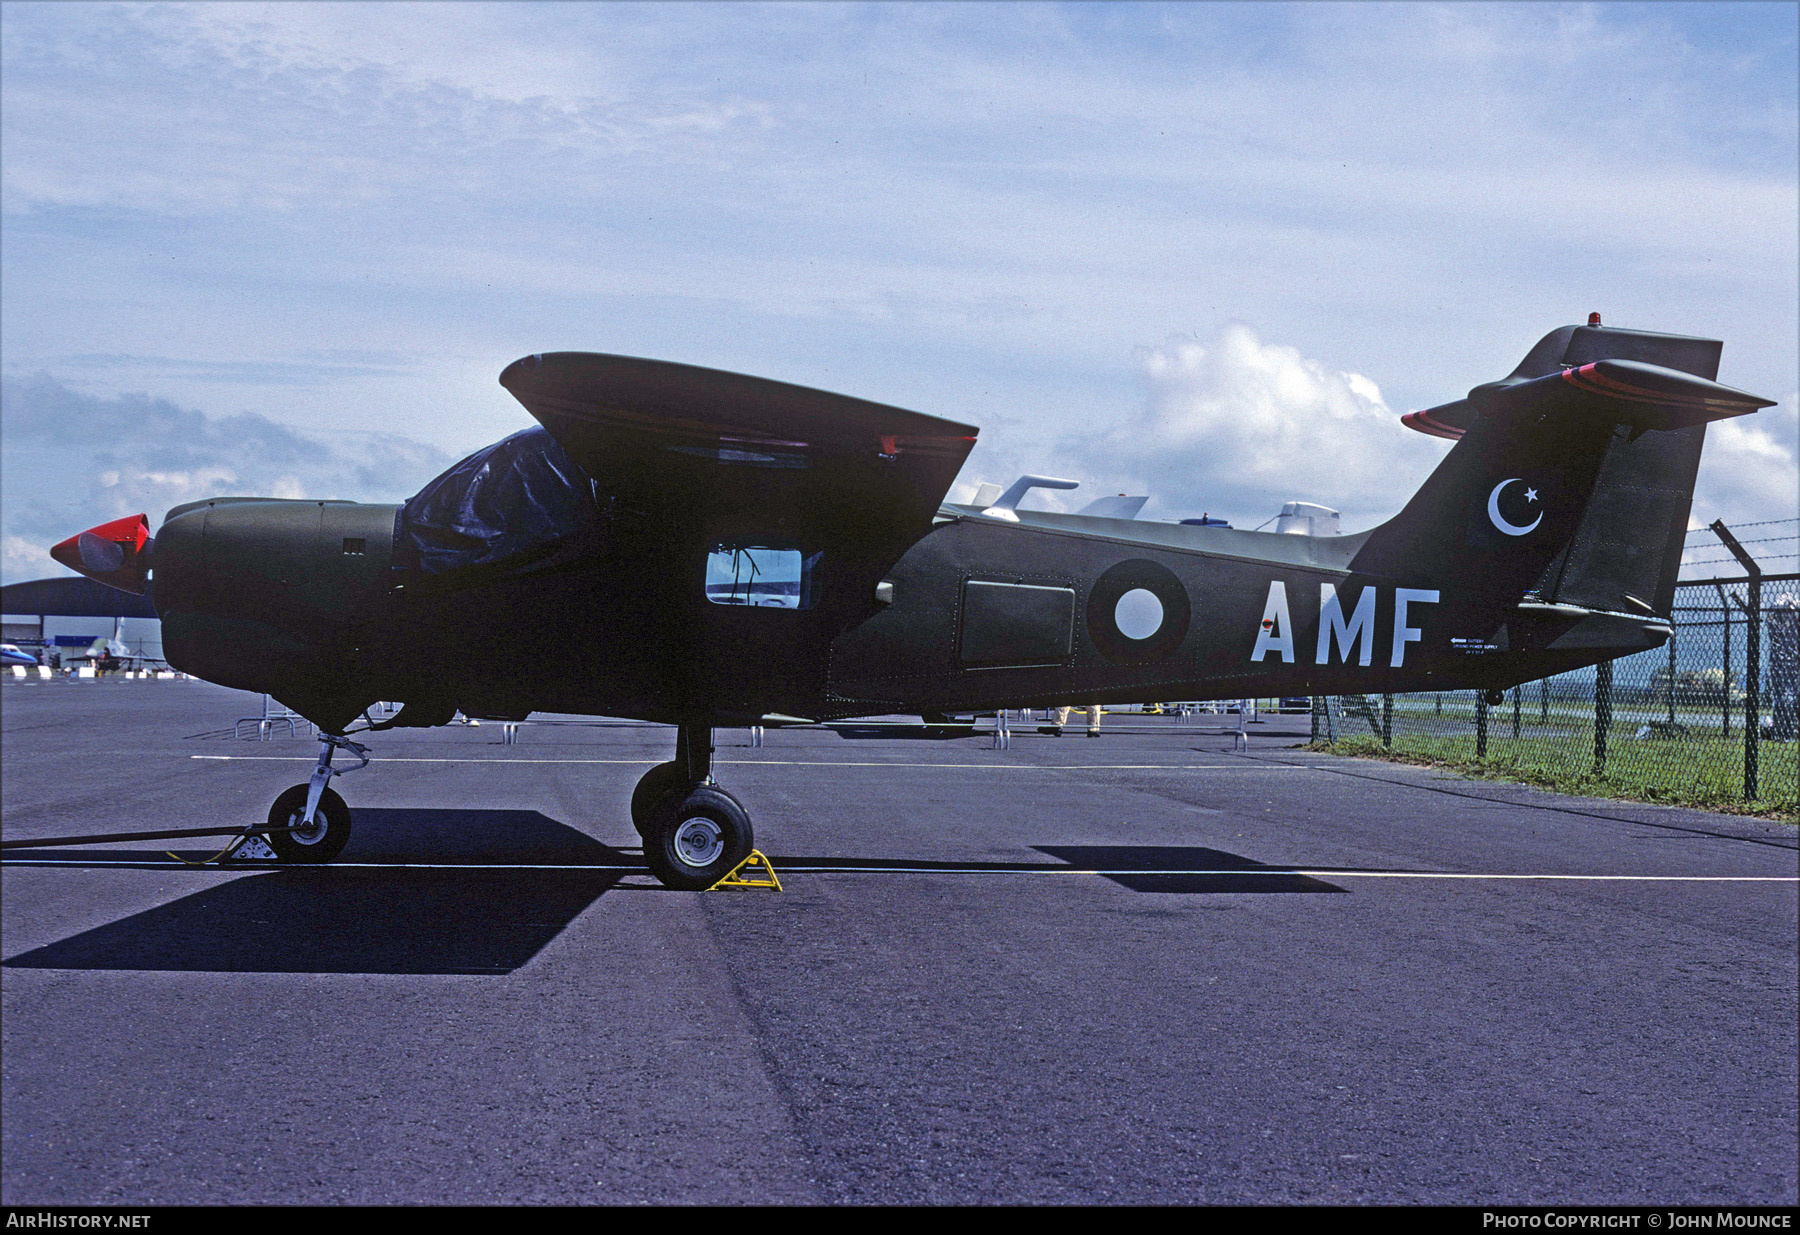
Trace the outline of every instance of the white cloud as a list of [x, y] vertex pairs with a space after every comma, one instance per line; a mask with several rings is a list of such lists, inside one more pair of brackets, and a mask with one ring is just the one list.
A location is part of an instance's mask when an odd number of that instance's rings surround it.
[[[4, 140], [8, 366], [77, 376], [108, 393], [150, 388], [190, 406], [217, 406], [220, 383], [257, 384], [254, 409], [306, 434], [327, 423], [396, 429], [460, 450], [525, 423], [491, 377], [518, 354], [565, 347], [650, 355], [782, 377], [983, 423], [978, 465], [996, 474], [1132, 408], [1131, 347], [1181, 329], [1209, 339], [1231, 318], [1254, 321], [1332, 373], [1367, 373], [1399, 408], [1443, 401], [1505, 372], [1539, 334], [1600, 308], [1613, 323], [1727, 338], [1728, 382], [1754, 389], [1791, 382], [1796, 336], [1793, 48], [1769, 37], [1706, 45], [1693, 32], [1743, 18], [1736, 10], [1563, 5], [1246, 6], [568, 5], [6, 5]], [[1298, 461], [1295, 493], [1232, 492], [1229, 467], [1190, 472], [1170, 496], [1250, 517], [1284, 496], [1326, 498]], [[392, 362], [323, 367], [320, 350], [351, 346]]]
[[1362, 374], [1338, 371], [1304, 356], [1294, 347], [1263, 342], [1248, 325], [1233, 324], [1207, 342], [1177, 338], [1138, 353], [1148, 396], [1142, 414], [1104, 435], [1069, 443], [1068, 456], [1099, 467], [1127, 490], [1151, 493], [1156, 508], [1172, 516], [1228, 512], [1238, 526], [1251, 526], [1274, 514], [1285, 500], [1312, 500], [1341, 510], [1348, 531], [1396, 512], [1445, 452], [1445, 444], [1407, 430], [1383, 400], [1378, 385]]
[[1759, 424], [1753, 417], [1722, 420], [1709, 427], [1704, 458], [1705, 469], [1703, 497], [1712, 505], [1739, 515], [1784, 516], [1800, 503], [1800, 476], [1793, 442], [1778, 440], [1778, 420]]
[[1800, 394], [1791, 394], [1783, 404], [1752, 415], [1720, 421], [1709, 426], [1697, 482], [1684, 565], [1688, 577], [1739, 574], [1735, 561], [1708, 527], [1716, 519], [1723, 519], [1768, 574], [1800, 571], [1800, 412]]
[[390, 434], [369, 433], [325, 440], [293, 432], [255, 415], [217, 417], [141, 395], [106, 398], [85, 394], [45, 374], [26, 379], [0, 378], [0, 468], [6, 501], [0, 512], [6, 581], [63, 573], [48, 556], [49, 546], [89, 526], [137, 513], [148, 513], [154, 529], [169, 508], [189, 501], [230, 494], [371, 501], [402, 501], [451, 460], [437, 448]]
[[93, 523], [148, 512], [154, 523], [162, 512], [179, 504], [232, 492], [238, 479], [235, 469], [222, 466], [202, 467], [181, 471], [149, 471], [135, 466], [102, 472], [98, 482], [100, 504], [91, 508], [94, 514]]
[[46, 577], [73, 576], [77, 573], [67, 569], [49, 557], [47, 552], [50, 542], [46, 543], [35, 538], [15, 535], [0, 536], [0, 579], [8, 583]]

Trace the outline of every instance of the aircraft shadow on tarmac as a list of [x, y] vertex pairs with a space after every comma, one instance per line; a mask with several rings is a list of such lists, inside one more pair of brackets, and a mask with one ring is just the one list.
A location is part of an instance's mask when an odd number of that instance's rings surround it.
[[[625, 872], [531, 869], [529, 864], [640, 865], [638, 855], [621, 852], [532, 810], [411, 810], [364, 808], [355, 811], [354, 832], [339, 861], [395, 863], [391, 868], [335, 866], [246, 869], [246, 877], [213, 885], [181, 899], [4, 960], [6, 968], [245, 972], [444, 974], [507, 974], [530, 960], [598, 897], [618, 883]], [[117, 850], [89, 855], [97, 866], [138, 862], [161, 853]], [[455, 869], [456, 863], [519, 864], [519, 869]], [[398, 863], [448, 863], [448, 868], [416, 869]]]
[[1135, 891], [1157, 893], [1344, 893], [1348, 889], [1277, 866], [1270, 866], [1229, 852], [1203, 847], [1173, 846], [1050, 846], [1035, 846], [1038, 851], [1064, 861], [1077, 869], [1105, 871], [1105, 877]]
[[[6, 968], [170, 971], [430, 974], [508, 974], [530, 960], [600, 896], [617, 885], [642, 860], [534, 811], [360, 808], [339, 866], [243, 868], [245, 877], [211, 885], [183, 898], [6, 959]], [[1035, 849], [1077, 869], [1098, 871], [1125, 888], [1148, 893], [1319, 893], [1347, 891], [1322, 880], [1216, 849], [1186, 846], [1046, 846]], [[775, 857], [776, 866], [1031, 871], [1037, 864]], [[84, 854], [95, 869], [162, 858], [152, 850], [114, 850]], [[13, 851], [20, 862], [58, 851]]]

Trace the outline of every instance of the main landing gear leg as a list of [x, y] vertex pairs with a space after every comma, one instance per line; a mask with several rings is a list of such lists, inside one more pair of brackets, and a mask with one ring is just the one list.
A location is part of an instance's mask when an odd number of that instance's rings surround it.
[[[348, 840], [352, 816], [342, 797], [328, 786], [332, 776], [366, 767], [370, 761], [367, 747], [340, 736], [321, 733], [319, 759], [308, 783], [292, 786], [277, 798], [270, 811], [267, 823], [276, 830], [267, 834], [267, 842], [280, 861], [316, 864], [332, 861]], [[341, 747], [361, 760], [355, 768], [333, 769], [333, 755]]]
[[684, 789], [711, 784], [711, 757], [713, 752], [710, 726], [682, 724], [677, 726], [676, 759], [655, 766], [643, 775], [634, 790], [630, 808], [632, 822], [640, 837], [644, 836], [651, 813], [665, 795], [678, 788]]
[[678, 726], [675, 760], [655, 766], [643, 776], [634, 792], [631, 807], [633, 822], [643, 839], [646, 860], [651, 870], [666, 887], [682, 890], [707, 889], [748, 857], [754, 845], [749, 815], [735, 798], [711, 781], [712, 733], [710, 724], [683, 723]]

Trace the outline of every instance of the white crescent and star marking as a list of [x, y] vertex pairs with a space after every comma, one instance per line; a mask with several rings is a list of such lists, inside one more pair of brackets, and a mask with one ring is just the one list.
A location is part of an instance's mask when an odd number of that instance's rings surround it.
[[[1510, 484], [1522, 481], [1522, 478], [1509, 478], [1496, 485], [1490, 493], [1487, 504], [1488, 518], [1499, 531], [1512, 536], [1523, 536], [1535, 530], [1543, 517], [1541, 509], [1536, 518], [1528, 525], [1519, 525], [1508, 522], [1501, 514], [1499, 508], [1499, 498], [1502, 491]], [[1538, 494], [1534, 488], [1526, 487], [1525, 498], [1527, 502], [1538, 503]]]

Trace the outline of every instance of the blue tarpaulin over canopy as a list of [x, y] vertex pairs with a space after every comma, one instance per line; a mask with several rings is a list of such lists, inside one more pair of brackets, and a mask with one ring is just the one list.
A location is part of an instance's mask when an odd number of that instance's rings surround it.
[[405, 503], [401, 515], [395, 559], [428, 575], [511, 562], [519, 566], [534, 565], [554, 554], [559, 544], [595, 525], [596, 510], [591, 481], [544, 428], [536, 427], [514, 434], [461, 460]]

